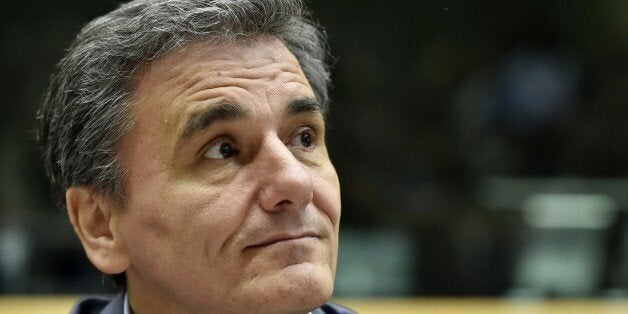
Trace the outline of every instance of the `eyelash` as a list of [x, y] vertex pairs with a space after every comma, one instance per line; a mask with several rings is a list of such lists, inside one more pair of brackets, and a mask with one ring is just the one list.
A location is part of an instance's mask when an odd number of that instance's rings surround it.
[[[309, 144], [305, 145], [307, 144], [301, 142], [300, 144], [303, 145], [303, 149], [311, 149], [315, 147], [316, 142], [317, 138], [317, 134], [315, 130], [311, 127], [299, 127], [301, 128], [297, 128], [296, 132], [294, 132], [290, 139], [290, 141], [287, 145], [288, 147], [292, 147], [296, 146], [290, 143], [294, 140], [300, 140], [298, 141], [308, 140]], [[308, 135], [306, 140], [305, 136], [303, 135]]]
[[[238, 155], [240, 151], [237, 148], [237, 146], [232, 139], [226, 136], [222, 135], [211, 141], [209, 145], [203, 150], [203, 158], [208, 159], [226, 159]], [[211, 153], [218, 154], [222, 155], [222, 158], [216, 155], [212, 157], [207, 156]], [[223, 149], [225, 144], [229, 144], [228, 149]], [[229, 154], [229, 156], [224, 156], [225, 154]]]

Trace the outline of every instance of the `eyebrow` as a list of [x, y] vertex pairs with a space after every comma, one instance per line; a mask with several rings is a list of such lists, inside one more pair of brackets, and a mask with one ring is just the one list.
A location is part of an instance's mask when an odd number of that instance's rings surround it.
[[242, 119], [250, 118], [250, 111], [239, 105], [225, 102], [221, 102], [214, 106], [193, 112], [189, 117], [177, 141], [176, 147], [180, 147], [185, 142], [190, 139], [193, 135], [209, 127], [214, 123]]
[[[225, 102], [221, 102], [216, 105], [196, 111], [190, 114], [188, 119], [178, 137], [175, 147], [179, 148], [192, 137], [197, 133], [208, 128], [214, 123], [246, 119], [251, 117], [251, 111], [237, 104]], [[319, 113], [325, 117], [326, 110], [313, 98], [299, 98], [288, 103], [284, 110], [284, 115], [291, 116], [307, 113]]]
[[287, 116], [295, 115], [303, 113], [314, 113], [318, 112], [325, 117], [326, 111], [324, 107], [315, 99], [311, 98], [300, 98], [295, 100], [294, 100], [289, 103], [284, 110], [284, 114]]

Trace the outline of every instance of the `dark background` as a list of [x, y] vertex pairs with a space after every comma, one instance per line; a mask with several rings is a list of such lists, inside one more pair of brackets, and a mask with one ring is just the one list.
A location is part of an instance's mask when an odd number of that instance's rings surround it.
[[[332, 99], [328, 144], [342, 183], [343, 213], [337, 294], [341, 295], [421, 295], [628, 296], [628, 222], [626, 218], [628, 179], [628, 1], [601, 0], [427, 1], [318, 1], [309, 2], [315, 17], [327, 30], [334, 59]], [[0, 14], [0, 178], [0, 293], [81, 293], [113, 290], [102, 283], [100, 274], [88, 263], [64, 213], [54, 207], [34, 142], [35, 115], [53, 67], [82, 25], [116, 7], [117, 1], [68, 0], [60, 1], [6, 1]], [[583, 197], [596, 196], [596, 203], [566, 218], [578, 217], [568, 226], [540, 226], [525, 218], [534, 195], [564, 195], [577, 201], [573, 204], [556, 197], [551, 208], [581, 206]], [[599, 219], [606, 221], [593, 227], [586, 224]]]

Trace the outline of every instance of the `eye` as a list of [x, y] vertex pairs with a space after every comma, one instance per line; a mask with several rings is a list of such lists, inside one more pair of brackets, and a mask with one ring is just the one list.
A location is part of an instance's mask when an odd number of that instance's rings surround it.
[[225, 138], [219, 138], [212, 143], [208, 148], [203, 155], [204, 158], [213, 159], [224, 159], [232, 157], [238, 153], [236, 149], [234, 144], [229, 140]]
[[299, 131], [292, 139], [288, 146], [292, 146], [299, 147], [299, 146], [308, 148], [312, 146], [314, 141], [315, 135], [314, 131], [312, 129], [308, 128], [303, 128], [299, 130]]

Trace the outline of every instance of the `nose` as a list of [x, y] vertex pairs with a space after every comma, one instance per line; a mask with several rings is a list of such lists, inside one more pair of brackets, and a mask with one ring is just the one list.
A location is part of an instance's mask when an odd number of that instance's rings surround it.
[[313, 195], [313, 184], [312, 177], [307, 166], [297, 159], [287, 146], [278, 139], [273, 140], [269, 140], [259, 153], [260, 162], [258, 163], [260, 171], [263, 177], [262, 184], [259, 195], [259, 203], [262, 208], [267, 211], [272, 212], [284, 210], [298, 210], [304, 208], [307, 204], [311, 202]]

